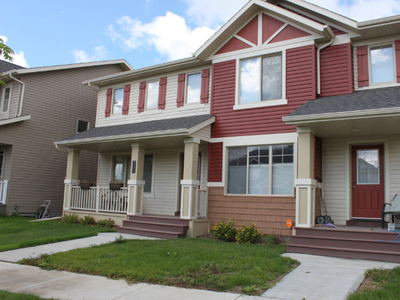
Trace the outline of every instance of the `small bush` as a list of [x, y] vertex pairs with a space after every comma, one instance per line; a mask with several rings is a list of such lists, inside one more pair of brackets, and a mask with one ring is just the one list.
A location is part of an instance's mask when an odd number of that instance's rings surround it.
[[90, 216], [85, 216], [84, 218], [80, 220], [81, 224], [84, 225], [91, 225], [95, 224], [95, 221], [94, 217]]
[[280, 243], [279, 237], [277, 235], [273, 234], [269, 235], [268, 236], [268, 244], [272, 244], [276, 245]]
[[218, 240], [229, 242], [235, 242], [236, 238], [237, 230], [234, 226], [234, 221], [230, 219], [226, 225], [224, 221], [222, 221], [214, 226], [213, 231], [214, 229], [214, 238]]
[[125, 243], [127, 240], [122, 237], [122, 235], [119, 235], [119, 237], [116, 237], [114, 243], [119, 244]]
[[98, 221], [98, 225], [102, 227], [106, 227], [111, 228], [113, 227], [115, 223], [114, 220], [113, 220], [109, 218], [110, 219], [106, 219], [100, 220]]
[[73, 224], [78, 223], [79, 220], [78, 215], [74, 214], [70, 214], [72, 215], [64, 215], [62, 219], [62, 221], [69, 224]]
[[249, 226], [247, 226], [243, 225], [237, 232], [236, 237], [236, 243], [241, 244], [253, 244], [261, 242], [262, 236], [255, 224], [254, 223]]

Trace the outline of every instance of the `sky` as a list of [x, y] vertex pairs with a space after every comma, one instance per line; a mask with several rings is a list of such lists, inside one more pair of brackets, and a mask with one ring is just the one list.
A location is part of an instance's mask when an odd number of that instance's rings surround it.
[[[0, 19], [0, 38], [15, 51], [13, 63], [26, 67], [37, 67], [105, 60], [124, 59], [135, 69], [190, 56], [247, 2], [247, 0], [110, 0], [22, 0], [15, 2], [11, 2], [3, 12]], [[311, 2], [357, 21], [363, 21], [400, 14], [400, 0], [307, 0]]]

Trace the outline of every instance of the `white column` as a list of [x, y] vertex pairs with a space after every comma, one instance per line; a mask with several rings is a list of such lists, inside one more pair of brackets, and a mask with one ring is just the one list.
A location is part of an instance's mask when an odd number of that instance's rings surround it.
[[128, 181], [128, 186], [129, 190], [128, 197], [128, 202], [127, 215], [142, 215], [143, 211], [143, 190], [145, 183], [143, 180], [144, 166], [145, 144], [141, 143], [136, 143], [131, 145], [131, 163], [130, 178]]
[[71, 205], [72, 193], [72, 186], [75, 186], [79, 184], [78, 177], [79, 167], [80, 151], [73, 149], [68, 149], [67, 163], [66, 176], [64, 182], [64, 206], [63, 204], [64, 209], [70, 209]]

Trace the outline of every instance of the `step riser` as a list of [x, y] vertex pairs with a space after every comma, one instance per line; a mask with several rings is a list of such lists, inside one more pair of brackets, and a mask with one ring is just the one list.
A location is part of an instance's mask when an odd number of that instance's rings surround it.
[[185, 237], [181, 234], [171, 234], [156, 232], [152, 232], [146, 231], [146, 232], [139, 230], [141, 229], [123, 228], [119, 228], [118, 227], [117, 232], [122, 233], [137, 235], [145, 236], [150, 237], [162, 238], [167, 239], [182, 238]]
[[171, 224], [188, 226], [189, 225], [189, 221], [187, 220], [176, 218], [157, 217], [147, 216], [129, 216], [129, 220], [134, 221], [141, 222], [141, 221], [145, 222], [158, 223], [164, 223]]
[[170, 225], [152, 224], [136, 222], [124, 221], [123, 223], [123, 227], [127, 228], [138, 229], [147, 229], [151, 230], [168, 231], [179, 233], [183, 234], [187, 228], [188, 227], [182, 226], [178, 226], [170, 224]]
[[359, 250], [385, 251], [394, 252], [398, 252], [400, 257], [400, 243], [390, 242], [369, 241], [351, 240], [332, 239], [314, 238], [310, 238], [297, 236], [292, 238], [291, 245], [304, 245], [316, 247], [324, 247], [341, 248]]
[[400, 263], [400, 255], [387, 254], [365, 253], [358, 252], [342, 251], [330, 250], [314, 248], [305, 248], [294, 246], [288, 245], [287, 250], [288, 253], [297, 253], [317, 255], [335, 257], [372, 260]]
[[340, 231], [332, 229], [322, 230], [296, 229], [296, 236], [309, 236], [325, 238], [327, 237], [332, 238], [342, 238], [358, 240], [393, 240], [399, 235], [396, 233], [386, 232], [375, 232], [353, 231]]

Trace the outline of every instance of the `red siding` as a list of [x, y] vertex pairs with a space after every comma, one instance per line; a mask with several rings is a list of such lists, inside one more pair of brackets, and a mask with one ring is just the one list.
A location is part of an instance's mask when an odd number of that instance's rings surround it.
[[262, 28], [263, 26], [262, 33], [262, 42], [265, 43], [276, 31], [282, 27], [285, 23], [269, 16], [264, 14], [262, 16]]
[[329, 96], [346, 94], [350, 94], [354, 92], [352, 58], [352, 48], [350, 43], [339, 45], [329, 47], [321, 51], [321, 96]]
[[237, 35], [253, 43], [253, 44], [257, 44], [258, 38], [258, 16], [257, 16], [252, 20], [243, 28], [237, 33]]
[[315, 46], [306, 46], [298, 48], [287, 50], [286, 75], [286, 96], [288, 100], [288, 105], [281, 105], [248, 109], [232, 110], [235, 103], [235, 89], [236, 61], [234, 60], [218, 63], [213, 65], [212, 94], [212, 104], [211, 113], [216, 117], [216, 121], [213, 125], [212, 130], [212, 138], [248, 135], [268, 134], [294, 132], [296, 131], [296, 127], [291, 125], [287, 125], [282, 121], [282, 117], [286, 116], [291, 112], [310, 99], [315, 99], [316, 95], [315, 78], [316, 78], [315, 57]]
[[223, 144], [222, 142], [220, 143], [210, 143], [209, 146], [208, 179], [209, 182], [222, 182], [222, 166], [223, 148]]
[[220, 54], [244, 49], [252, 47], [251, 46], [234, 37], [228, 41], [216, 54]]
[[272, 40], [270, 43], [280, 42], [283, 41], [297, 38], [302, 37], [309, 36], [310, 34], [299, 29], [290, 25], [289, 25], [283, 30], [274, 38]]

